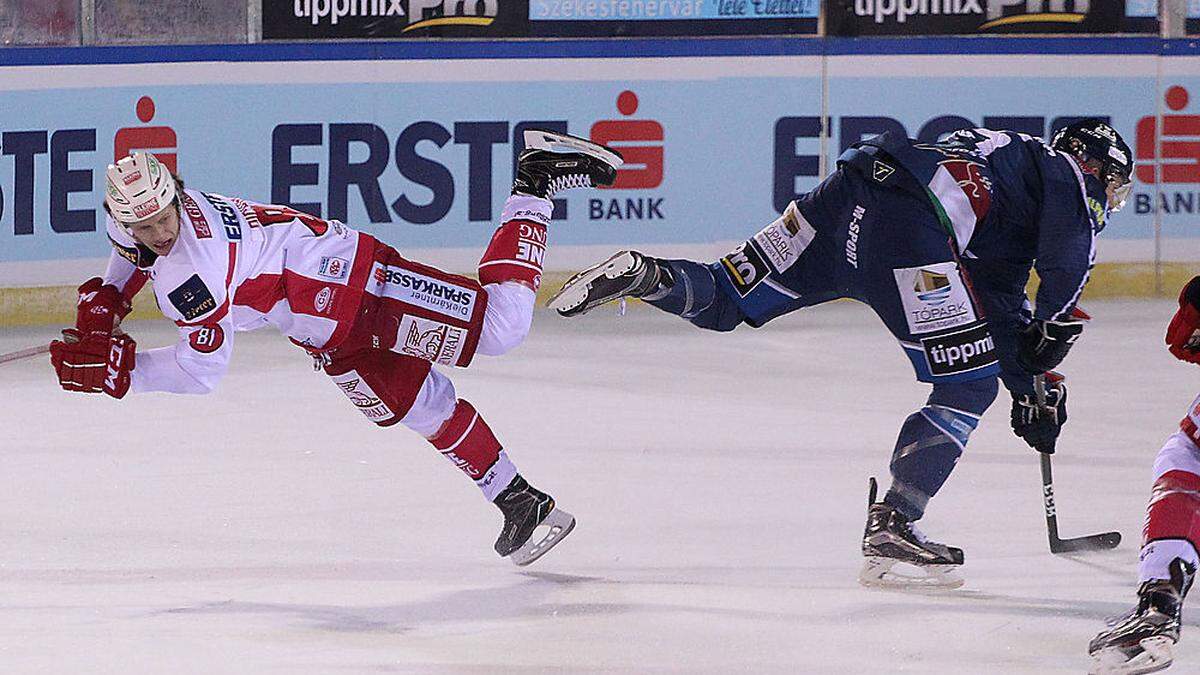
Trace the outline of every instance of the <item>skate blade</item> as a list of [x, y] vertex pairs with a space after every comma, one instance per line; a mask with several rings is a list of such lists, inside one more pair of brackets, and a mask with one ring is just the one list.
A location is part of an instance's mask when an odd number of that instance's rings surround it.
[[546, 554], [572, 531], [575, 525], [575, 518], [570, 514], [556, 507], [546, 517], [535, 529], [528, 541], [509, 556], [510, 560], [517, 566], [527, 566]]
[[[578, 273], [566, 282], [547, 302], [547, 306], [565, 316], [573, 316], [585, 313], [595, 307], [573, 312], [586, 302], [591, 283], [602, 277], [615, 278], [631, 270], [636, 262], [630, 251], [622, 251], [594, 266]], [[616, 297], [597, 302], [596, 306], [616, 299]]]
[[[966, 582], [958, 573], [959, 565], [933, 565], [917, 566], [886, 558], [874, 557], [867, 557], [859, 576], [859, 583], [865, 587], [895, 589], [930, 589], [949, 590], [961, 587]], [[897, 565], [901, 565], [903, 569], [913, 569], [918, 573], [909, 573], [895, 570]]]
[[607, 147], [579, 137], [542, 130], [524, 130], [524, 136], [525, 148], [543, 150], [556, 153], [583, 153], [597, 158], [615, 168], [620, 168], [624, 162], [620, 154]]
[[1173, 643], [1167, 636], [1155, 636], [1143, 639], [1139, 643], [1140, 651], [1130, 657], [1128, 650], [1116, 646], [1103, 649], [1093, 654], [1093, 662], [1088, 675], [1139, 675], [1161, 671], [1172, 665], [1173, 661], [1172, 647]]

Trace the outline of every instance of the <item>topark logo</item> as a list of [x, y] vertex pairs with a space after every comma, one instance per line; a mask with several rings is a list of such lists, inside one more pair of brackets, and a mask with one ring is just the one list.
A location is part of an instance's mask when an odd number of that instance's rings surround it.
[[914, 290], [917, 294], [918, 299], [932, 306], [939, 306], [943, 304], [949, 299], [952, 289], [949, 278], [945, 275], [931, 270], [921, 269], [917, 275], [914, 285]]

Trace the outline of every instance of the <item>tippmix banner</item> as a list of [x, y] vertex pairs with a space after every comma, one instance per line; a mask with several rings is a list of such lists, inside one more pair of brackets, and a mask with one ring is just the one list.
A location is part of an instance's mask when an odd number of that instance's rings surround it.
[[345, 39], [459, 37], [503, 37], [528, 35], [526, 16], [528, 0], [261, 0], [262, 33], [264, 40], [287, 39]]
[[1126, 17], [1125, 3], [1119, 0], [826, 0], [826, 18], [827, 34], [834, 36], [984, 34], [1049, 33], [1117, 33], [1122, 31]]

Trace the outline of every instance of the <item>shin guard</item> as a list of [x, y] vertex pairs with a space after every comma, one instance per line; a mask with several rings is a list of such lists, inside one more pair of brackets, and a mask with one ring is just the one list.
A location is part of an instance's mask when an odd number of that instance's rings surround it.
[[501, 445], [485, 421], [468, 401], [459, 399], [450, 417], [429, 441], [443, 455], [474, 480], [490, 501], [517, 475], [515, 467], [505, 454]]
[[1197, 565], [1197, 544], [1200, 540], [1200, 476], [1187, 471], [1170, 470], [1158, 478], [1154, 485], [1150, 501], [1147, 508], [1147, 516], [1143, 532], [1143, 549], [1140, 557], [1139, 574], [1142, 580], [1170, 578], [1168, 566], [1177, 557], [1192, 565]]

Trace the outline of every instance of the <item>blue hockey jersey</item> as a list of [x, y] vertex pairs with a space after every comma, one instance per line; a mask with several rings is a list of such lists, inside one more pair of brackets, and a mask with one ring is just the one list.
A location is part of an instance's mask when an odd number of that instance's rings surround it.
[[[888, 133], [858, 144], [841, 157], [841, 163], [849, 164], [881, 184], [925, 196], [938, 216], [938, 222], [951, 236], [991, 326], [1004, 378], [1010, 389], [1026, 390], [1030, 378], [1015, 365], [1016, 331], [1031, 318], [1058, 319], [1067, 316], [1079, 300], [1095, 258], [1095, 235], [1105, 226], [1104, 189], [1098, 180], [1087, 180], [1075, 162], [1044, 144], [1040, 139], [1013, 132], [975, 129], [960, 131], [937, 143], [923, 143]], [[1031, 308], [1024, 292], [1032, 267], [1040, 278], [1035, 309]], [[894, 162], [905, 169], [880, 177], [880, 165], [886, 169]], [[880, 164], [877, 157], [892, 160]]]

